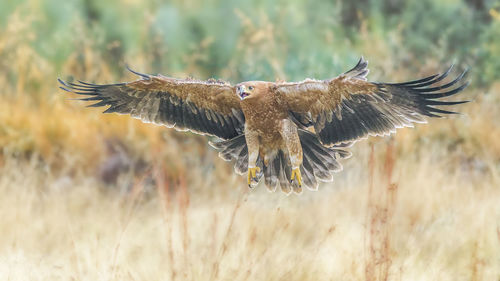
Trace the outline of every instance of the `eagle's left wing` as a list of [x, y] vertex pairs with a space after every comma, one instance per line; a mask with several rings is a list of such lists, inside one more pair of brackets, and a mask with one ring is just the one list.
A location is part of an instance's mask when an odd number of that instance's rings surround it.
[[89, 96], [80, 100], [87, 101], [97, 101], [90, 107], [110, 106], [103, 113], [115, 112], [122, 114], [128, 114], [143, 121], [164, 125], [183, 131], [188, 130], [201, 134], [213, 135], [223, 139], [230, 139], [242, 134], [244, 126], [244, 117], [234, 87], [225, 82], [213, 80], [203, 81], [188, 79], [176, 79], [159, 75], [155, 76], [142, 74], [134, 72], [143, 78], [134, 82], [102, 85], [91, 84], [84, 82], [72, 83], [59, 80], [63, 89], [77, 94]]
[[421, 79], [403, 83], [379, 83], [366, 81], [367, 68], [367, 62], [361, 58], [357, 65], [349, 71], [335, 78], [328, 80], [307, 80], [296, 83], [285, 83], [277, 84], [273, 90], [288, 108], [294, 118], [304, 125], [313, 125], [317, 134], [324, 145], [331, 145], [355, 141], [370, 135], [387, 135], [402, 127], [412, 127], [412, 123], [425, 123], [425, 117], [440, 117], [440, 114], [450, 114], [455, 113], [435, 107], [464, 103], [468, 101], [442, 101], [438, 99], [454, 95], [464, 89], [469, 83], [462, 81], [466, 73], [465, 71], [452, 81], [444, 84], [438, 84], [449, 75], [451, 67], [444, 73], [440, 75], [434, 75]]

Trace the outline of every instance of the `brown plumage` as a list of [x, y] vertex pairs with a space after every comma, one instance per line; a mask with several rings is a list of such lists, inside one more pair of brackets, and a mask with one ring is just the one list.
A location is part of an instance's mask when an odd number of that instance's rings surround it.
[[143, 121], [217, 137], [222, 140], [211, 142], [224, 160], [235, 160], [235, 171], [240, 174], [247, 174], [248, 186], [255, 186], [264, 176], [266, 186], [273, 191], [279, 186], [287, 194], [292, 191], [301, 192], [303, 185], [314, 190], [318, 188], [318, 181], [332, 181], [332, 173], [343, 169], [338, 160], [351, 156], [345, 149], [354, 142], [370, 135], [384, 136], [394, 132], [396, 128], [411, 127], [413, 123], [424, 123], [426, 117], [438, 117], [442, 114], [456, 113], [435, 107], [460, 104], [468, 101], [443, 101], [439, 99], [457, 94], [469, 84], [464, 81], [465, 71], [449, 83], [441, 83], [451, 71], [451, 67], [441, 75], [433, 75], [422, 79], [401, 83], [382, 83], [366, 81], [367, 63], [362, 57], [354, 68], [336, 78], [325, 80], [308, 79], [296, 83], [254, 81], [246, 82], [233, 86], [226, 82], [215, 80], [201, 81], [190, 79], [179, 79], [135, 73], [141, 76], [140, 80], [126, 83], [99, 85], [84, 82], [70, 83], [59, 80], [64, 90], [87, 96], [81, 100], [98, 102], [89, 106], [110, 106], [104, 113], [115, 112], [130, 115]]

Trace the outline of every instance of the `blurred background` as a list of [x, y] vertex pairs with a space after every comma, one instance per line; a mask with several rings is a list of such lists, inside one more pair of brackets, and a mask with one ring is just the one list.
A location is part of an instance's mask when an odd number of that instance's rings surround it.
[[[0, 276], [14, 280], [281, 280], [490, 280], [500, 279], [500, 108], [500, 2], [492, 0], [248, 1], [221, 0], [149, 1], [39, 0], [8, 1], [0, 2]], [[353, 67], [361, 55], [370, 62], [370, 81], [394, 82], [412, 80], [445, 70], [453, 62], [457, 72], [469, 68], [470, 85], [460, 96], [473, 102], [452, 109], [464, 114], [431, 121], [427, 124], [399, 130], [393, 137], [364, 140], [352, 147], [353, 157], [344, 161], [344, 171], [335, 175], [334, 182], [321, 185], [318, 192], [305, 191], [301, 196], [268, 193], [263, 185], [248, 191], [244, 178], [234, 174], [232, 164], [222, 161], [207, 143], [209, 138], [146, 124], [126, 116], [102, 113], [102, 109], [89, 108], [58, 88], [57, 78], [109, 83], [138, 79], [124, 65], [140, 72], [178, 77], [215, 78], [235, 83], [247, 80], [302, 80], [306, 78], [329, 79]]]

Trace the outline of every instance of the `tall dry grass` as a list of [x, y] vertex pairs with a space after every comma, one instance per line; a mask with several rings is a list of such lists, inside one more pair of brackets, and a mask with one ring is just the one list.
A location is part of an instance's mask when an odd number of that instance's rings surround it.
[[321, 186], [320, 191], [287, 197], [281, 194], [270, 194], [262, 188], [251, 192], [237, 180], [224, 184], [223, 190], [232, 187], [234, 191], [209, 196], [190, 191], [183, 179], [172, 184], [161, 170], [155, 170], [157, 196], [148, 195], [142, 188], [144, 183], [138, 181], [134, 192], [120, 195], [113, 191], [96, 188], [99, 184], [93, 180], [59, 179], [40, 168], [35, 160], [28, 165], [10, 158], [2, 167], [1, 192], [0, 273], [3, 279], [62, 280], [256, 280], [492, 280], [499, 276], [500, 240], [498, 232], [500, 194], [498, 177], [486, 171], [480, 178], [464, 175], [463, 171], [448, 172], [448, 159], [419, 152], [414, 161], [397, 156], [398, 144], [378, 143], [372, 146], [363, 145], [355, 151], [364, 161], [350, 161], [342, 175], [337, 176], [335, 183]]

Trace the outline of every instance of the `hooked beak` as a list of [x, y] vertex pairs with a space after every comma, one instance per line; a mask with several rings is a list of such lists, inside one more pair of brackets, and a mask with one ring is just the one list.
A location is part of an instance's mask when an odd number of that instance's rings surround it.
[[250, 94], [250, 93], [246, 91], [246, 87], [243, 85], [242, 85], [238, 87], [237, 90], [238, 95], [240, 98], [242, 100], [249, 96]]

